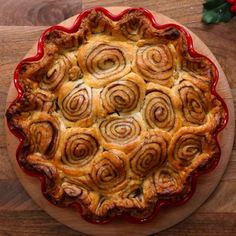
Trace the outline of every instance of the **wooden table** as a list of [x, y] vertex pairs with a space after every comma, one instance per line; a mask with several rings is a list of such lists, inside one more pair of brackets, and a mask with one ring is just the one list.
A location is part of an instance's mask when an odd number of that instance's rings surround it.
[[[22, 0], [0, 0], [0, 73], [1, 77], [0, 82], [0, 154], [0, 236], [11, 235], [18, 235], [22, 236], [27, 235], [48, 235], [52, 236], [83, 235], [64, 226], [54, 220], [38, 207], [28, 196], [23, 189], [12, 169], [7, 153], [4, 126], [4, 114], [7, 92], [12, 79], [12, 74], [17, 63], [32, 46], [39, 36], [42, 31], [49, 25], [58, 23], [84, 9], [97, 5], [99, 1], [91, 0], [47, 0], [37, 0], [32, 1]], [[204, 41], [216, 56], [227, 76], [236, 105], [236, 17], [229, 23], [210, 26], [205, 26], [200, 22], [202, 9], [202, 0], [168, 0], [147, 0], [143, 1], [119, 0], [111, 1], [105, 0], [101, 0], [99, 5], [104, 6], [120, 5], [133, 6], [140, 6], [161, 12], [187, 26]], [[178, 225], [158, 234], [159, 235], [171, 235], [175, 236], [184, 235], [210, 235], [214, 236], [225, 235], [236, 235], [236, 144], [235, 144], [228, 167], [217, 189], [207, 202], [191, 216]]]

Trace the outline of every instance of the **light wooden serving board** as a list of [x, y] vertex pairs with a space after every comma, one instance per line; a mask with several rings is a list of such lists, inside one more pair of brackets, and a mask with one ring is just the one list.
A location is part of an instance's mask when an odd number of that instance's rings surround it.
[[[78, 212], [72, 209], [59, 208], [49, 203], [43, 196], [41, 192], [39, 179], [28, 176], [20, 169], [16, 160], [16, 150], [19, 143], [17, 139], [7, 130], [7, 143], [9, 156], [12, 162], [12, 165], [20, 181], [27, 192], [35, 202], [51, 216], [60, 222], [74, 229], [87, 234], [94, 235], [110, 236], [117, 235], [146, 235], [158, 232], [172, 226], [186, 218], [205, 202], [214, 190], [219, 182], [225, 170], [230, 157], [234, 139], [234, 111], [233, 100], [226, 77], [215, 57], [203, 42], [198, 37], [188, 30], [192, 35], [194, 43], [194, 48], [199, 52], [209, 57], [217, 66], [219, 71], [220, 77], [217, 87], [217, 91], [224, 99], [228, 107], [229, 113], [229, 121], [227, 127], [219, 134], [219, 138], [222, 154], [219, 164], [214, 171], [199, 177], [196, 191], [193, 197], [185, 204], [178, 207], [162, 209], [156, 218], [152, 222], [138, 225], [129, 223], [124, 220], [120, 219], [105, 225], [97, 225], [89, 223], [82, 219]], [[153, 12], [157, 22], [160, 24], [172, 23], [176, 23], [175, 21], [159, 13]], [[7, 106], [15, 99], [17, 94], [14, 86], [12, 82], [8, 93]], [[61, 23], [60, 25], [70, 27], [78, 16], [74, 16]], [[124, 7], [109, 7], [108, 10], [115, 14], [119, 13], [126, 8]], [[26, 57], [36, 55], [36, 43], [31, 50], [27, 53]]]

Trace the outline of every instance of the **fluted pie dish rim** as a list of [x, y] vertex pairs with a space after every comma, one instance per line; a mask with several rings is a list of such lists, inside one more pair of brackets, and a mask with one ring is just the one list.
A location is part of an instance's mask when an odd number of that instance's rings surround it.
[[[17, 66], [14, 73], [14, 83], [18, 94], [16, 99], [13, 103], [20, 100], [24, 94], [24, 93], [19, 83], [19, 74], [23, 64], [27, 62], [32, 62], [39, 61], [44, 55], [44, 43], [46, 35], [50, 32], [55, 30], [59, 30], [67, 33], [71, 33], [76, 32], [80, 24], [84, 17], [85, 17], [94, 10], [102, 12], [106, 16], [112, 20], [117, 21], [123, 17], [127, 13], [134, 10], [142, 12], [151, 22], [155, 29], [165, 29], [169, 27], [173, 27], [178, 29], [183, 34], [186, 39], [188, 48], [188, 52], [191, 57], [199, 57], [204, 58], [214, 67], [214, 72], [213, 83], [211, 87], [211, 94], [215, 96], [221, 103], [224, 109], [224, 115], [223, 122], [218, 126], [213, 135], [217, 146], [219, 150], [218, 154], [214, 157], [214, 161], [210, 165], [203, 169], [198, 169], [192, 173], [191, 184], [191, 191], [186, 194], [181, 200], [175, 202], [166, 200], [158, 200], [154, 210], [148, 217], [144, 218], [137, 218], [132, 216], [127, 213], [122, 213], [121, 216], [125, 218], [132, 223], [142, 223], [147, 222], [153, 219], [157, 214], [162, 207], [167, 206], [174, 206], [181, 205], [188, 201], [194, 193], [196, 186], [198, 176], [211, 171], [216, 167], [220, 159], [221, 154], [221, 150], [219, 145], [217, 136], [220, 131], [224, 129], [227, 124], [228, 120], [228, 110], [226, 105], [222, 97], [217, 93], [216, 88], [217, 82], [219, 78], [218, 70], [216, 66], [210, 59], [203, 55], [196, 52], [193, 46], [192, 36], [187, 32], [185, 28], [176, 24], [169, 24], [159, 25], [156, 21], [152, 13], [145, 9], [141, 8], [129, 8], [123, 11], [119, 15], [114, 15], [104, 8], [100, 7], [96, 7], [88, 10], [83, 11], [76, 19], [74, 23], [71, 28], [66, 28], [62, 26], [53, 26], [45, 30], [42, 34], [38, 42], [37, 53], [35, 56], [27, 58], [21, 61]], [[7, 118], [7, 123], [10, 130], [15, 136], [19, 139], [20, 143], [17, 150], [17, 160], [19, 165], [24, 172], [29, 175], [37, 177], [40, 179], [42, 192], [44, 195], [45, 189], [45, 185], [46, 179], [45, 175], [30, 171], [23, 166], [19, 160], [19, 152], [24, 142], [24, 136], [16, 129], [12, 125]], [[118, 216], [116, 216], [102, 220], [95, 220], [84, 217], [87, 221], [94, 223], [108, 223]], [[80, 212], [82, 211], [79, 203], [72, 203], [71, 206], [75, 208]], [[51, 200], [47, 198], [49, 201]]]

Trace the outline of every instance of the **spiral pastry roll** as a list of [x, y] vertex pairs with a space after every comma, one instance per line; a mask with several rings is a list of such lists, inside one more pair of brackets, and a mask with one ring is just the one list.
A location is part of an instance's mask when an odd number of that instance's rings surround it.
[[42, 112], [43, 113], [39, 112], [38, 113], [34, 113], [34, 115], [28, 118], [29, 121], [24, 124], [27, 134], [28, 138], [30, 142], [30, 153], [39, 153], [43, 155], [48, 159], [52, 157], [57, 149], [59, 140], [59, 125], [60, 125], [57, 119], [52, 116]]
[[69, 201], [75, 202], [75, 198], [76, 199], [76, 203], [78, 202], [83, 208], [83, 214], [91, 214], [91, 212], [95, 212], [98, 207], [99, 203], [99, 195], [93, 191], [78, 178], [75, 178], [71, 177], [69, 178], [65, 178], [65, 180], [62, 184], [61, 186], [65, 194], [66, 194], [67, 202], [71, 202]]
[[119, 113], [128, 113], [138, 111], [142, 105], [144, 99], [145, 93], [146, 84], [145, 83], [139, 76], [133, 73], [130, 73], [121, 80], [117, 81], [114, 82], [106, 86], [102, 91], [100, 95], [100, 98], [102, 105], [100, 110], [104, 112], [104, 116], [108, 113], [118, 112]]
[[141, 13], [140, 13], [135, 12], [131, 13], [129, 17], [125, 16], [123, 18], [117, 25], [117, 31], [120, 33], [121, 32], [123, 36], [127, 39], [134, 41], [138, 41], [138, 40], [146, 38], [152, 38], [150, 37], [154, 36], [154, 29], [151, 24], [149, 20]]
[[51, 67], [47, 72], [40, 83], [40, 87], [43, 89], [48, 89], [53, 91], [60, 87], [64, 80], [67, 76], [67, 70], [68, 72], [70, 62], [69, 61], [66, 56], [61, 55], [56, 61], [54, 61]]
[[181, 122], [179, 118], [178, 109], [180, 109], [180, 102], [177, 96], [174, 95], [170, 89], [150, 83], [147, 87], [147, 94], [145, 98], [145, 103], [143, 109], [143, 117], [147, 124], [151, 129], [157, 129], [155, 128], [161, 129], [167, 131], [172, 131], [177, 129], [181, 127]]
[[34, 108], [32, 109], [31, 107], [31, 110], [39, 110], [46, 112], [51, 113], [56, 110], [55, 105], [55, 96], [54, 96], [46, 91], [39, 89], [38, 89], [33, 92], [35, 93], [30, 93], [29, 96], [29, 104], [34, 105]]
[[137, 114], [133, 116], [121, 117], [114, 115], [111, 116], [106, 119], [105, 119], [100, 123], [99, 128], [101, 136], [101, 141], [103, 146], [108, 149], [112, 148], [116, 148], [120, 150], [127, 151], [128, 151], [133, 148], [140, 143], [143, 139], [145, 134], [143, 132], [145, 129], [140, 118], [138, 114]]
[[48, 160], [45, 160], [43, 156], [38, 153], [34, 153], [27, 156], [26, 159], [28, 163], [29, 164], [40, 173], [44, 173], [49, 180], [54, 180], [59, 177], [58, 176], [57, 170], [53, 164], [53, 163]]
[[91, 88], [80, 83], [76, 84], [72, 82], [69, 82], [62, 86], [58, 98], [58, 104], [61, 112], [64, 118], [64, 122], [66, 126], [71, 126], [74, 124], [78, 125], [82, 127], [86, 127], [90, 125], [92, 121], [92, 116], [95, 111], [95, 109], [93, 109], [93, 97], [92, 90]]
[[171, 45], [159, 44], [146, 44], [139, 46], [136, 53], [136, 57], [134, 61], [134, 67], [133, 65], [134, 70], [140, 74], [146, 81], [151, 82], [170, 87], [172, 86], [174, 81], [173, 76], [174, 69], [173, 56], [173, 52], [172, 51], [176, 50]]
[[67, 73], [69, 66], [69, 60], [64, 56], [60, 56], [57, 61], [53, 62], [53, 64], [52, 66], [47, 72], [40, 84], [40, 87], [43, 89], [48, 89], [53, 91], [60, 87], [63, 82], [66, 78], [67, 77]]
[[122, 190], [126, 187], [127, 183], [127, 161], [126, 156], [123, 152], [116, 150], [108, 150], [110, 151], [105, 151], [99, 155], [97, 155], [93, 162], [90, 176], [91, 180], [94, 185], [94, 187], [98, 189], [102, 194], [111, 195]]
[[78, 54], [78, 60], [84, 72], [84, 79], [85, 83], [92, 87], [98, 88], [106, 85], [110, 83], [123, 77], [131, 71], [132, 49], [133, 48], [129, 48], [127, 44], [120, 42], [112, 43], [108, 43], [104, 41], [98, 42], [90, 40], [92, 41], [86, 45], [82, 48], [79, 49]]
[[71, 53], [67, 52], [66, 54], [60, 55], [53, 61], [45, 75], [40, 82], [40, 87], [43, 89], [47, 89], [52, 91], [56, 91], [60, 88], [64, 81], [70, 80], [74, 80], [81, 77], [82, 73], [80, 69], [77, 64], [77, 59], [74, 53]]
[[201, 90], [195, 85], [194, 85], [188, 81], [182, 80], [181, 80], [179, 85], [178, 86], [178, 91], [182, 104], [183, 117], [184, 117], [186, 121], [192, 124], [197, 125], [201, 125], [205, 123], [207, 114], [208, 112], [208, 107], [207, 107], [209, 96], [208, 97], [204, 96], [204, 92]]
[[158, 195], [170, 195], [178, 193], [182, 191], [184, 186], [183, 183], [183, 181], [180, 175], [176, 171], [169, 167], [163, 167], [158, 170], [153, 174], [153, 178], [156, 191]]
[[102, 34], [111, 33], [112, 29], [112, 23], [104, 14], [100, 12], [92, 11], [90, 15], [88, 16], [89, 20], [89, 22], [83, 22], [81, 23], [89, 24], [89, 31], [93, 34]]
[[[187, 81], [191, 83], [203, 92], [205, 97], [208, 96], [208, 97], [212, 95], [210, 94], [211, 88], [211, 80], [209, 80], [209, 78], [195, 74], [191, 72], [189, 72], [181, 71], [179, 74], [179, 81], [180, 83], [184, 81]], [[176, 83], [177, 85], [178, 83], [178, 82]]]
[[195, 74], [208, 77], [208, 78], [212, 78], [214, 73], [215, 73], [210, 62], [207, 59], [203, 58], [192, 58], [188, 55], [187, 55], [183, 58], [182, 62], [182, 66], [183, 70], [187, 71], [192, 72]]
[[89, 191], [91, 191], [91, 189], [84, 185], [84, 183], [78, 178], [70, 177], [66, 177], [61, 185], [62, 189], [63, 189], [67, 196], [74, 198], [74, 197], [78, 197], [82, 200], [84, 198], [88, 197]]
[[17, 114], [18, 114], [22, 112], [29, 112], [29, 116], [31, 111], [41, 111], [51, 113], [54, 111], [55, 111], [55, 102], [56, 98], [52, 94], [47, 91], [45, 91], [40, 89], [36, 89], [33, 91], [29, 91], [24, 93], [21, 99], [21, 104], [17, 106], [11, 107], [12, 113]]
[[81, 168], [88, 164], [98, 153], [100, 150], [100, 146], [98, 141], [96, 129], [92, 128], [70, 128], [65, 131], [59, 148], [61, 150], [59, 155], [56, 157], [59, 168], [72, 175], [77, 174], [79, 175], [84, 173]]
[[167, 158], [168, 146], [170, 139], [169, 135], [165, 132], [157, 131], [151, 131], [153, 132], [149, 132], [142, 144], [142, 145], [137, 148], [129, 154], [130, 167], [132, 171], [133, 172], [137, 175], [143, 178], [144, 177], [148, 174], [149, 174], [154, 170], [162, 166], [166, 159]]
[[168, 155], [169, 161], [174, 168], [179, 170], [186, 169], [189, 173], [198, 166], [204, 165], [207, 160], [214, 157], [214, 155], [218, 152], [218, 148], [212, 135], [198, 128], [191, 127], [191, 128], [184, 127], [178, 132], [174, 135], [171, 141], [169, 148]]
[[181, 172], [181, 173], [176, 171], [167, 164], [167, 165], [164, 166], [156, 170], [153, 174], [148, 176], [144, 181], [143, 186], [143, 196], [145, 200], [146, 203], [153, 204], [153, 200], [157, 198], [160, 199], [172, 200], [176, 198], [177, 201], [181, 197], [185, 197], [184, 193], [185, 189], [184, 189], [186, 181], [186, 174]]

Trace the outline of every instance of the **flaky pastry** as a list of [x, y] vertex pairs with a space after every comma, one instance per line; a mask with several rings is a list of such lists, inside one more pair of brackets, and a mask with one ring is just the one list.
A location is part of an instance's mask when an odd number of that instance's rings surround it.
[[222, 103], [212, 92], [215, 73], [215, 69], [210, 61], [204, 57], [193, 57], [189, 54], [187, 41], [182, 31], [173, 26], [157, 29], [142, 11], [136, 9], [125, 12], [119, 20], [113, 20], [106, 14], [99, 10], [92, 10], [82, 20], [76, 31], [68, 33], [57, 29], [46, 33], [44, 41], [44, 55], [40, 60], [23, 63], [20, 69], [18, 82], [23, 92], [22, 97], [14, 102], [7, 111], [7, 117], [10, 127], [23, 135], [24, 141], [19, 153], [19, 164], [29, 171], [40, 173], [45, 177], [44, 195], [56, 205], [67, 206], [77, 203], [82, 207], [82, 216], [97, 221], [101, 221], [115, 215], [125, 213], [137, 218], [144, 218], [153, 212], [157, 203], [163, 200], [174, 202], [183, 199], [191, 190], [191, 178], [197, 170], [207, 168], [220, 152], [215, 136], [217, 129], [221, 126], [225, 116], [225, 112]]

